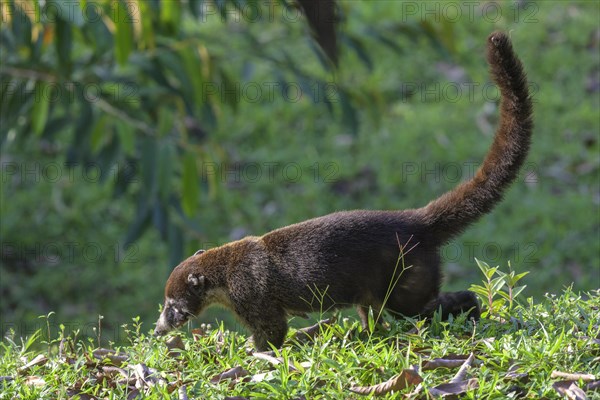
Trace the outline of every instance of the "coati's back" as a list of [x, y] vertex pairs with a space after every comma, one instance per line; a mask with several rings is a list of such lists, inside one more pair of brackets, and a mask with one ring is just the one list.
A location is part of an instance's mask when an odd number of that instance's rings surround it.
[[[438, 268], [429, 268], [439, 264], [437, 249], [426, 242], [418, 243], [427, 233], [411, 221], [410, 214], [400, 211], [370, 211], [362, 210], [340, 212], [309, 220], [272, 231], [262, 237], [266, 252], [274, 257], [273, 262], [278, 268], [269, 272], [288, 276], [275, 288], [290, 295], [285, 298], [307, 312], [307, 300], [320, 295], [318, 307], [328, 307], [334, 304], [360, 304], [364, 295], [375, 297], [378, 301], [389, 289], [394, 273], [396, 277], [402, 272], [401, 286], [416, 281], [428, 294], [438, 289], [440, 276]], [[400, 259], [401, 245], [405, 254]], [[419, 268], [402, 269], [411, 265]]]

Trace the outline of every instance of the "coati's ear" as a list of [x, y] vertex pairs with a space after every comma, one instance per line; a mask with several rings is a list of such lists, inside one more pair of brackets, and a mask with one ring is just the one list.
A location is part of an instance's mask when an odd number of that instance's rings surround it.
[[187, 280], [188, 284], [194, 288], [196, 290], [200, 290], [204, 288], [205, 282], [205, 277], [202, 275], [193, 274], [189, 274]]
[[204, 253], [205, 251], [204, 249], [201, 249], [197, 250], [194, 254], [194, 256]]

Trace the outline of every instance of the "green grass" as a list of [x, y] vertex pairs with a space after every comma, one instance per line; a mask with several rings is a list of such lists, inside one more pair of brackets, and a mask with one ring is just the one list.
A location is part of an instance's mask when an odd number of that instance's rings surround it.
[[[24, 399], [67, 398], [77, 392], [83, 398], [123, 399], [132, 393], [136, 381], [134, 371], [148, 367], [155, 377], [145, 377], [150, 386], [142, 388], [143, 398], [160, 399], [168, 397], [176, 398], [182, 385], [190, 398], [220, 399], [229, 396], [252, 398], [307, 398], [340, 399], [361, 397], [349, 390], [353, 386], [369, 386], [384, 382], [407, 369], [415, 370], [422, 379], [420, 386], [413, 384], [404, 389], [386, 394], [387, 398], [402, 398], [410, 392], [414, 398], [425, 398], [436, 386], [447, 383], [457, 374], [458, 367], [430, 369], [425, 367], [425, 362], [439, 358], [450, 359], [474, 354], [475, 359], [462, 379], [477, 379], [476, 387], [466, 391], [463, 398], [477, 399], [516, 398], [562, 398], [553, 385], [565, 378], [553, 377], [553, 371], [593, 375], [600, 380], [600, 291], [579, 296], [567, 288], [560, 296], [550, 295], [536, 305], [530, 298], [522, 304], [516, 304], [509, 314], [505, 309], [474, 324], [461, 316], [448, 322], [385, 318], [383, 326], [372, 334], [362, 331], [358, 322], [350, 318], [341, 318], [338, 322], [319, 330], [312, 342], [297, 341], [295, 330], [291, 328], [284, 347], [273, 354], [280, 364], [257, 357], [247, 350], [251, 346], [244, 335], [220, 327], [182, 334], [182, 349], [169, 353], [164, 341], [153, 338], [138, 319], [126, 327], [128, 345], [114, 349], [124, 354], [119, 367], [122, 375], [110, 366], [120, 363], [94, 357], [97, 346], [113, 347], [99, 332], [97, 339], [80, 340], [73, 336], [48, 338], [43, 329], [28, 339], [7, 338], [1, 343], [0, 375], [13, 378], [1, 382], [1, 399], [19, 398]], [[15, 371], [40, 353], [49, 358], [46, 363], [19, 374]], [[241, 373], [237, 378], [218, 377], [236, 366]], [[600, 391], [587, 390], [588, 398], [600, 398]], [[511, 378], [509, 369], [521, 376]], [[575, 382], [581, 388], [590, 382]]]
[[[421, 206], [457, 184], [453, 181], [402, 174], [403, 164], [412, 163], [430, 168], [450, 163], [481, 162], [492, 138], [476, 124], [488, 105], [479, 91], [473, 99], [423, 101], [419, 96], [401, 101], [398, 94], [403, 83], [446, 84], [453, 81], [437, 68], [442, 61], [465, 71], [468, 81], [483, 85], [489, 80], [483, 52], [486, 35], [497, 29], [511, 31], [516, 51], [522, 59], [531, 81], [535, 83], [535, 132], [528, 162], [537, 179], [534, 185], [519, 177], [498, 207], [443, 250], [445, 290], [463, 290], [479, 280], [475, 258], [504, 266], [509, 260], [520, 271], [532, 271], [523, 280], [528, 286], [522, 295], [541, 301], [545, 292], [558, 293], [571, 284], [575, 292], [586, 292], [600, 287], [599, 194], [600, 173], [599, 102], [598, 91], [585, 89], [588, 81], [596, 77], [600, 58], [596, 36], [599, 12], [598, 2], [554, 2], [516, 2], [537, 7], [536, 22], [509, 18], [510, 14], [493, 23], [477, 14], [474, 19], [464, 18], [453, 25], [455, 52], [446, 58], [422, 37], [414, 42], [402, 35], [394, 36], [405, 52], [398, 55], [374, 39], [367, 43], [375, 67], [369, 71], [346, 46], [342, 48], [342, 68], [332, 80], [363, 95], [363, 101], [376, 103], [377, 116], [359, 108], [360, 130], [352, 135], [339, 116], [331, 116], [320, 103], [275, 101], [259, 103], [240, 102], [237, 113], [228, 112], [206, 139], [200, 163], [257, 163], [263, 166], [263, 178], [255, 182], [216, 178], [212, 185], [202, 184], [196, 230], [189, 228], [184, 237], [186, 253], [224, 243], [242, 234], [260, 235], [272, 229], [342, 209], [395, 209]], [[96, 316], [103, 315], [104, 336], [121, 345], [127, 342], [119, 326], [139, 314], [146, 331], [157, 318], [164, 284], [173, 265], [168, 259], [168, 246], [153, 229], [136, 243], [130, 258], [116, 261], [115, 252], [135, 216], [136, 197], [130, 193], [114, 198], [110, 179], [104, 184], [86, 181], [77, 167], [71, 180], [66, 174], [58, 182], [3, 175], [0, 203], [2, 245], [15, 245], [17, 253], [30, 259], [26, 264], [2, 260], [0, 267], [0, 323], [3, 335], [13, 325], [18, 336], [29, 336], [44, 324], [37, 316], [54, 310], [51, 337], [57, 337], [58, 323], [63, 323], [68, 331], [80, 329], [80, 337], [95, 337]], [[402, 10], [393, 0], [370, 3], [344, 1], [349, 15], [343, 29], [359, 37], [371, 27], [404, 20]], [[224, 38], [218, 43], [206, 42], [211, 50], [234, 55], [230, 63], [233, 76], [242, 76], [247, 43], [242, 35], [232, 35], [223, 24], [197, 27], [214, 31], [214, 36]], [[30, 167], [64, 162], [63, 156], [50, 152], [33, 137], [23, 148], [3, 150], [2, 159]], [[302, 24], [293, 24], [294, 34], [280, 38], [302, 64], [318, 65], [308, 48]], [[278, 173], [273, 180], [267, 179], [265, 163], [298, 164], [303, 168], [302, 180], [293, 183]], [[272, 81], [278, 66], [257, 60], [259, 72], [251, 78], [259, 82]], [[231, 320], [229, 313], [213, 309], [199, 317], [199, 322]], [[314, 164], [321, 166], [319, 177], [325, 177], [325, 166], [335, 163], [333, 183], [314, 178]], [[86, 246], [102, 248], [101, 258], [87, 257], [82, 250]], [[70, 132], [57, 140], [59, 149], [70, 144]], [[238, 323], [226, 321], [226, 328], [243, 332]], [[68, 252], [69, 243], [80, 243], [73, 255]], [[260, 32], [270, 27], [257, 24], [250, 28]], [[506, 10], [512, 10], [513, 3], [502, 3]], [[294, 327], [305, 323], [293, 320]], [[58, 246], [58, 259], [52, 246]]]

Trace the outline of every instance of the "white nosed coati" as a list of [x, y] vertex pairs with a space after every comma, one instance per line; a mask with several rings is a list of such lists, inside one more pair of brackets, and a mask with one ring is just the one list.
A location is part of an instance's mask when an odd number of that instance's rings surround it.
[[[356, 305], [363, 325], [367, 325], [367, 311], [370, 306], [378, 313], [381, 308], [409, 316], [429, 316], [441, 306], [443, 316], [468, 310], [473, 318], [479, 317], [479, 308], [474, 294], [468, 291], [440, 294], [441, 277], [439, 248], [493, 208], [501, 200], [503, 192], [515, 178], [528, 152], [532, 127], [532, 107], [525, 74], [521, 63], [514, 53], [509, 39], [505, 33], [493, 33], [488, 37], [487, 54], [491, 75], [501, 92], [500, 121], [493, 143], [482, 165], [473, 178], [421, 208], [399, 211], [371, 211], [363, 210], [338, 212], [278, 229], [259, 237], [250, 237], [205, 251], [200, 251], [177, 266], [167, 280], [163, 311], [156, 324], [155, 335], [161, 335], [183, 324], [213, 302], [219, 303], [233, 310], [254, 335], [255, 346], [260, 350], [282, 346], [287, 330], [287, 316], [336, 307]], [[400, 246], [406, 244], [406, 249], [401, 253]]]

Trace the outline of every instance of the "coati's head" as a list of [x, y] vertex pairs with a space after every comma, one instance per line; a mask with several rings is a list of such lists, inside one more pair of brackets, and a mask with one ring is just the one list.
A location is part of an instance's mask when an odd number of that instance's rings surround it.
[[185, 260], [173, 270], [166, 284], [165, 291], [165, 298], [162, 312], [156, 323], [154, 334], [158, 336], [164, 335], [172, 330], [181, 326], [187, 322], [190, 318], [196, 316], [208, 305], [207, 294], [210, 289], [210, 284], [198, 266], [204, 250], [199, 250], [192, 256]]

